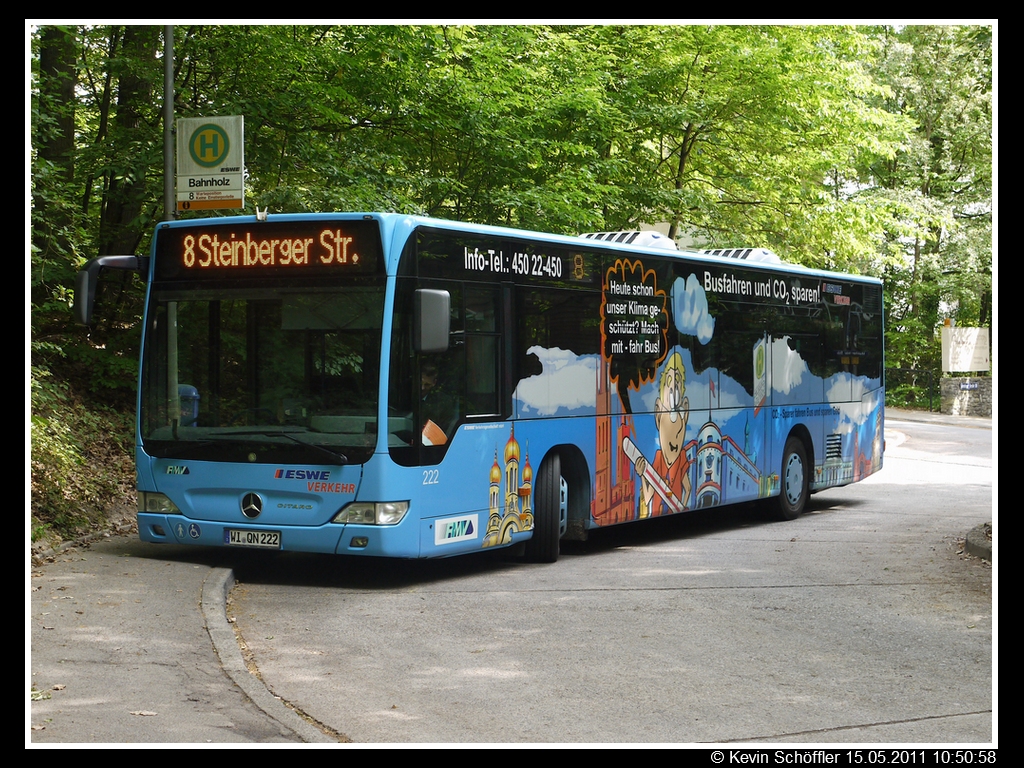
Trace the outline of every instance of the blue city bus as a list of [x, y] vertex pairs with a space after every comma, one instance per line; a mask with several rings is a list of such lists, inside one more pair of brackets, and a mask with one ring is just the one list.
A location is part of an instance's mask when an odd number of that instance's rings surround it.
[[94, 259], [81, 271], [76, 288], [76, 319], [88, 325], [101, 270], [135, 269], [147, 282], [140, 364], [136, 447], [139, 535], [148, 542], [409, 558], [441, 557], [504, 547], [531, 562], [554, 562], [562, 539], [582, 540], [595, 528], [696, 509], [759, 500], [783, 520], [798, 517], [811, 493], [858, 480], [882, 468], [884, 411], [882, 287], [878, 279], [806, 269], [757, 249], [711, 252], [679, 251], [668, 239], [649, 233], [603, 233], [572, 237], [388, 213], [344, 213], [193, 219], [158, 224], [148, 257], [111, 256]]

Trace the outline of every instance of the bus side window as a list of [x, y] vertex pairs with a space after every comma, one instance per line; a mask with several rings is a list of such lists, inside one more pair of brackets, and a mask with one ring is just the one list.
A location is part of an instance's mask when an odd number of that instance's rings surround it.
[[467, 415], [499, 415], [502, 410], [500, 406], [500, 368], [501, 342], [499, 322], [499, 291], [490, 286], [467, 286], [465, 293], [465, 346], [467, 379], [466, 384], [466, 399]]

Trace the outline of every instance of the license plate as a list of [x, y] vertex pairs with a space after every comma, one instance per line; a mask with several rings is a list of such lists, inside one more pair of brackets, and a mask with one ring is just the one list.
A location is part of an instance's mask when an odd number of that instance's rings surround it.
[[234, 546], [281, 549], [281, 534], [277, 531], [261, 531], [230, 529], [225, 529], [224, 535], [225, 545]]

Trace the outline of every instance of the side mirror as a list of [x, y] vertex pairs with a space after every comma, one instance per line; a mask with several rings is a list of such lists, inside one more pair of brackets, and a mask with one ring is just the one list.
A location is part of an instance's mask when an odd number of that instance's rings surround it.
[[414, 293], [413, 301], [414, 321], [414, 350], [419, 353], [440, 353], [448, 350], [450, 329], [450, 295], [448, 291], [428, 289], [417, 289]]
[[134, 256], [103, 256], [89, 261], [77, 275], [74, 299], [74, 317], [77, 322], [83, 325], [90, 325], [95, 300], [96, 286], [99, 274], [102, 269], [116, 269], [137, 271], [141, 273], [146, 269], [148, 259]]

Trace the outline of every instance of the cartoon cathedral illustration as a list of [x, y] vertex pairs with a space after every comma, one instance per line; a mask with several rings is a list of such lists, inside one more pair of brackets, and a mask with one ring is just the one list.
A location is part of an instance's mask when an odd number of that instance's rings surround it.
[[613, 412], [612, 390], [609, 380], [607, 359], [602, 355], [598, 366], [596, 394], [596, 458], [594, 492], [591, 504], [591, 517], [600, 525], [607, 525], [636, 519], [635, 485], [632, 464], [622, 449], [623, 441], [633, 437], [630, 415]]
[[[766, 495], [760, 472], [750, 456], [749, 438], [742, 450], [731, 437], [722, 435], [717, 423], [709, 421], [700, 428], [697, 439], [686, 446], [687, 457], [690, 461], [691, 485], [694, 489], [695, 507], [701, 508], [719, 505], [729, 498], [736, 500]], [[749, 437], [749, 423], [745, 432]]]
[[[522, 484], [520, 484], [520, 446], [514, 436], [514, 423], [504, 453], [504, 474], [499, 464], [497, 446], [495, 450], [495, 458], [490, 473], [489, 518], [483, 544], [486, 547], [509, 543], [514, 533], [531, 530], [533, 526], [532, 501], [531, 502], [533, 473], [528, 456], [528, 448], [522, 464]], [[504, 479], [504, 497], [502, 497], [502, 483]]]

